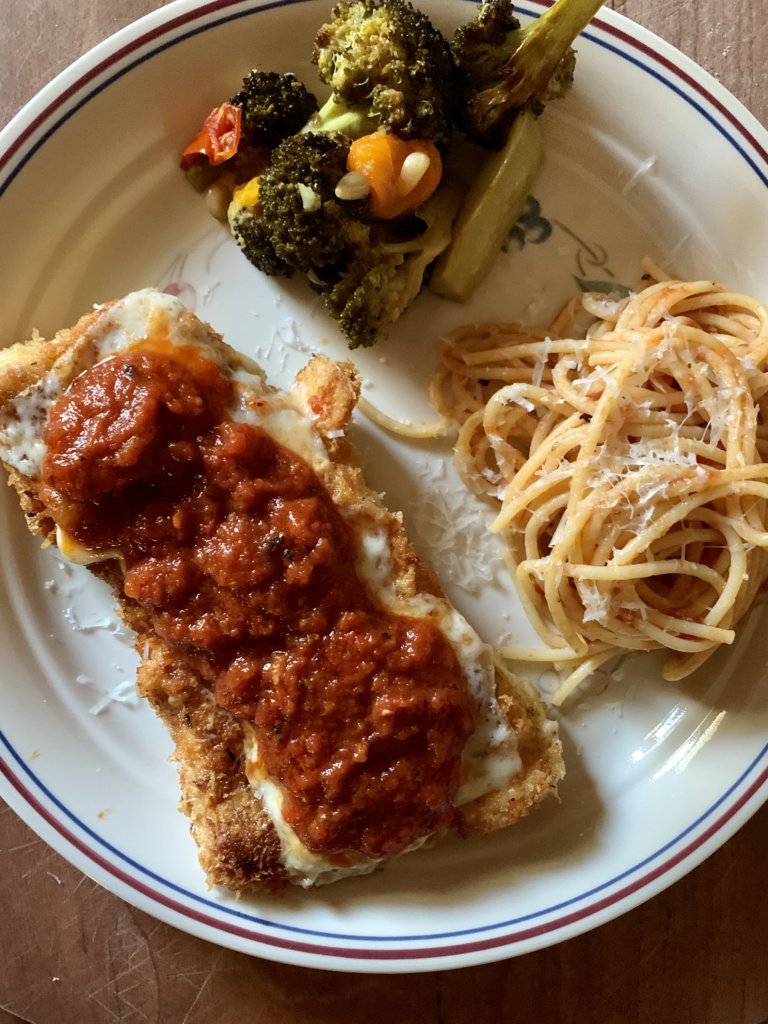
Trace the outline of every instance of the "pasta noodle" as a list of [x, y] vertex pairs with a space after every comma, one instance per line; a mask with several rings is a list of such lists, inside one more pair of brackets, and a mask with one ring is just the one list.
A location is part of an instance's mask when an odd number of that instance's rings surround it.
[[364, 396], [360, 396], [357, 403], [357, 408], [373, 422], [379, 426], [399, 436], [417, 439], [432, 439], [452, 431], [452, 421], [442, 418], [438, 421], [413, 421], [392, 417], [368, 401]]
[[554, 698], [557, 704], [601, 664], [625, 651], [667, 650], [663, 673], [667, 680], [683, 679], [723, 644], [733, 643], [736, 622], [753, 603], [768, 573], [768, 309], [758, 301], [709, 281], [656, 281], [623, 301], [595, 294], [584, 296], [583, 306], [598, 318], [584, 338], [576, 339], [511, 323], [468, 324], [447, 336], [441, 368], [432, 383], [432, 399], [441, 415], [460, 424], [455, 458], [464, 480], [476, 491], [498, 500], [501, 507], [491, 530], [504, 536], [507, 559], [524, 607], [544, 646], [533, 650], [512, 644], [499, 649], [506, 658], [551, 661], [565, 676]]

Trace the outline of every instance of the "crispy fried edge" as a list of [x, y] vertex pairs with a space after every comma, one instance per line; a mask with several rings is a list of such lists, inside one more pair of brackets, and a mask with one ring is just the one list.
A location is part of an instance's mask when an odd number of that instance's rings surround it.
[[[168, 729], [175, 746], [182, 796], [179, 807], [188, 818], [208, 884], [225, 886], [237, 892], [257, 888], [278, 888], [286, 879], [279, 838], [246, 777], [243, 727], [234, 716], [218, 707], [195, 673], [175, 661], [173, 651], [154, 635], [141, 608], [122, 595], [121, 576], [117, 562], [103, 562], [89, 567], [118, 594], [122, 618], [137, 634], [136, 646], [140, 659], [136, 685]], [[423, 592], [444, 597], [435, 573], [420, 561], [405, 533], [401, 514], [388, 512], [381, 499], [367, 486], [358, 456], [343, 433], [359, 394], [359, 381], [353, 365], [315, 356], [297, 376], [293, 394], [322, 435], [332, 463], [323, 483], [357, 530], [386, 527], [393, 555], [395, 591], [403, 601]], [[506, 827], [523, 817], [555, 790], [564, 773], [558, 730], [531, 684], [498, 666], [495, 675], [499, 701], [518, 738], [522, 767], [506, 790], [487, 794], [457, 809], [458, 831], [465, 836], [484, 834]], [[67, 383], [79, 372], [81, 356], [90, 330], [105, 307], [101, 307], [49, 341], [36, 337], [0, 352], [0, 408], [53, 368]], [[31, 532], [42, 536], [44, 543], [53, 543], [56, 529], [41, 500], [37, 483], [8, 465], [9, 484], [16, 489]], [[231, 364], [264, 374], [208, 328]]]
[[[248, 888], [277, 889], [287, 880], [279, 838], [259, 800], [254, 795], [245, 773], [246, 752], [242, 725], [233, 715], [216, 707], [212, 696], [192, 670], [178, 663], [171, 648], [155, 636], [141, 607], [122, 596], [122, 575], [118, 562], [106, 561], [89, 565], [90, 570], [109, 585], [118, 599], [121, 618], [136, 634], [135, 646], [140, 658], [136, 685], [168, 730], [174, 743], [182, 796], [178, 807], [190, 820], [190, 827], [209, 886], [223, 885], [237, 892]], [[47, 340], [36, 337], [0, 352], [0, 408], [52, 369], [68, 384], [80, 371], [89, 343], [89, 331], [109, 303]], [[55, 524], [42, 501], [38, 482], [7, 466], [9, 485], [16, 489], [30, 531], [42, 537], [44, 545], [55, 544]], [[219, 339], [232, 364], [248, 363]]]
[[[549, 718], [545, 707], [534, 686], [497, 663], [495, 675], [497, 697], [511, 727], [517, 735], [521, 767], [506, 789], [486, 794], [457, 809], [457, 828], [463, 836], [486, 834], [507, 827], [526, 815], [548, 796], [556, 793], [558, 783], [564, 775], [561, 744], [556, 723]], [[332, 475], [325, 483], [335, 503], [348, 510], [359, 529], [387, 526], [395, 568], [395, 585], [398, 596], [405, 601], [423, 591], [445, 598], [435, 573], [418, 558], [403, 528], [401, 513], [391, 513], [365, 481], [359, 457], [345, 437], [326, 444], [334, 458]], [[349, 396], [349, 383], [343, 379], [353, 371], [348, 364], [337, 364], [323, 356], [315, 356], [297, 376], [297, 397], [305, 403], [308, 412], [327, 430], [339, 426], [336, 417], [349, 417], [354, 407]]]

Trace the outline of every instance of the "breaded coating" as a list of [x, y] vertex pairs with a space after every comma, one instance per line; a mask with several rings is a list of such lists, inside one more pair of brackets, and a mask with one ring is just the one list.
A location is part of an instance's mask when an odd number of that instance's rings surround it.
[[[148, 700], [174, 740], [182, 796], [179, 808], [189, 817], [202, 868], [210, 885], [222, 885], [238, 892], [260, 887], [274, 890], [288, 878], [279, 836], [247, 777], [245, 768], [249, 723], [218, 706], [190, 659], [180, 660], [172, 647], [154, 634], [143, 608], [123, 594], [121, 564], [115, 560], [95, 563], [89, 568], [113, 587], [125, 623], [135, 631], [140, 663], [137, 679], [138, 692]], [[443, 596], [434, 572], [419, 560], [405, 533], [400, 515], [387, 510], [380, 497], [367, 486], [359, 460], [344, 433], [359, 395], [360, 383], [355, 367], [319, 356], [312, 359], [297, 377], [293, 392], [296, 405], [311, 419], [329, 454], [330, 466], [322, 480], [331, 497], [357, 532], [367, 529], [385, 530], [391, 543], [393, 591], [405, 601], [420, 593]], [[514, 823], [554, 791], [563, 773], [561, 745], [555, 728], [532, 685], [499, 668], [496, 677], [499, 703], [517, 737], [523, 767], [505, 791], [487, 794], [458, 809], [458, 829], [462, 835], [484, 834]], [[91, 348], [98, 318], [107, 305], [94, 311], [49, 342], [38, 337], [0, 352], [0, 414], [7, 417], [9, 404], [21, 392], [53, 370], [63, 389], [94, 357]], [[30, 530], [48, 543], [55, 543], [55, 525], [42, 500], [41, 482], [8, 465], [11, 486], [15, 487]], [[232, 368], [258, 369], [211, 333], [222, 354]]]

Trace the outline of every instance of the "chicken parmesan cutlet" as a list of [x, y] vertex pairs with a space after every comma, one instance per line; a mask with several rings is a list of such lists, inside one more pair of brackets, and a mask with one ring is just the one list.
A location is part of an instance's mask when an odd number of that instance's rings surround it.
[[170, 295], [147, 289], [98, 307], [50, 341], [37, 337], [0, 352], [0, 453], [32, 532], [111, 584], [124, 622], [134, 631], [140, 660], [136, 685], [171, 733], [180, 776], [181, 798], [208, 882], [238, 891], [293, 883], [306, 888], [372, 870], [453, 830], [464, 836], [494, 831], [514, 823], [554, 791], [563, 771], [558, 732], [531, 685], [494, 666], [492, 651], [444, 597], [432, 571], [417, 559], [400, 521], [368, 486], [345, 432], [360, 390], [353, 365], [317, 356], [300, 372], [289, 392], [270, 387], [259, 367], [233, 349]]

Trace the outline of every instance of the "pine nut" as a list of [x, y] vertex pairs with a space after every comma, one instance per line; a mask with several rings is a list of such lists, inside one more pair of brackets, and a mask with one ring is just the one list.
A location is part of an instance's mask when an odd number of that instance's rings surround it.
[[353, 171], [344, 175], [337, 184], [335, 190], [336, 197], [344, 201], [350, 201], [363, 199], [370, 193], [370, 186], [365, 176], [359, 172]]
[[412, 191], [420, 183], [430, 166], [430, 158], [426, 153], [420, 152], [412, 152], [404, 159], [401, 169], [400, 177], [402, 182], [408, 191]]

